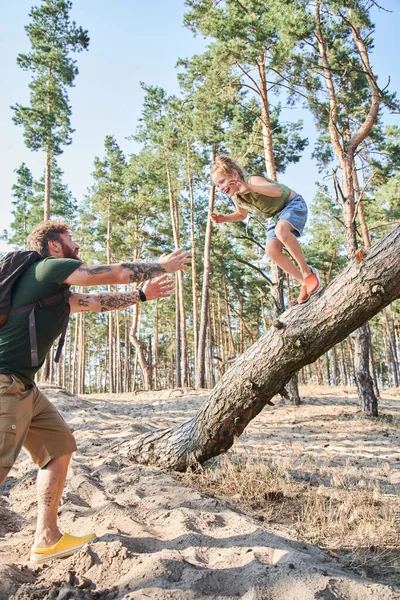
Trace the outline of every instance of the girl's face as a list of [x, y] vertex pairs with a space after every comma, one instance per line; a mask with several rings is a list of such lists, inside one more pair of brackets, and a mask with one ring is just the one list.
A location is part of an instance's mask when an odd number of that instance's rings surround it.
[[219, 188], [222, 192], [226, 194], [231, 195], [235, 194], [237, 189], [237, 185], [233, 182], [240, 180], [237, 172], [238, 171], [234, 170], [227, 174], [218, 171], [214, 172], [213, 177], [214, 182]]

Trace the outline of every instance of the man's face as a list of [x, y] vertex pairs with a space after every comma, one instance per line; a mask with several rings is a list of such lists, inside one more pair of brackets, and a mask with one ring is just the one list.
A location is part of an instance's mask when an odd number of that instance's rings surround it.
[[79, 259], [79, 254], [80, 246], [72, 240], [71, 234], [65, 232], [60, 234], [59, 239], [59, 244], [60, 242], [63, 258]]

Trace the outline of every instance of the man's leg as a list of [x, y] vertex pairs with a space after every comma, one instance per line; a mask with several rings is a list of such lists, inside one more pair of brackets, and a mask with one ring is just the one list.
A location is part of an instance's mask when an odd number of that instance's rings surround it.
[[39, 469], [37, 479], [37, 492], [38, 512], [37, 525], [34, 543], [34, 547], [41, 548], [49, 548], [56, 544], [62, 535], [57, 524], [57, 518], [59, 505], [65, 484], [66, 477], [72, 453], [52, 459], [44, 468]]

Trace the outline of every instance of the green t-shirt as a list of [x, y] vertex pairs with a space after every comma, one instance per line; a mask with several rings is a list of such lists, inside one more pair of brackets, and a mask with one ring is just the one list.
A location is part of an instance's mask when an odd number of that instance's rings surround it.
[[241, 207], [250, 212], [255, 214], [260, 217], [265, 218], [271, 218], [280, 212], [287, 204], [292, 190], [288, 186], [279, 183], [267, 177], [261, 176], [269, 182], [278, 186], [281, 190], [281, 195], [277, 197], [269, 196], [255, 192], [246, 192], [242, 195], [234, 194], [233, 199], [235, 205]]
[[[64, 315], [65, 301], [57, 305], [49, 308], [35, 309], [35, 317], [39, 364], [36, 368], [31, 366], [31, 354], [29, 330], [29, 311], [13, 316], [0, 330], [0, 373], [14, 374], [27, 384], [34, 381], [35, 375], [42, 365], [51, 346], [60, 334], [62, 330]], [[48, 257], [30, 266], [18, 280], [15, 285], [13, 291], [12, 308], [18, 308], [35, 302], [68, 286], [64, 282], [83, 262], [73, 259], [58, 259], [54, 257]]]

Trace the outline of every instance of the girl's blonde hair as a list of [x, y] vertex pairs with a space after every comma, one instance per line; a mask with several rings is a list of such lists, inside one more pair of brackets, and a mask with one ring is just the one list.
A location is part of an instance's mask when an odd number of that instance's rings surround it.
[[244, 169], [231, 158], [226, 155], [220, 155], [216, 157], [216, 158], [212, 166], [211, 173], [211, 177], [215, 172], [219, 172], [228, 175], [235, 169], [238, 173], [240, 178], [244, 181], [245, 179], [245, 173]]

